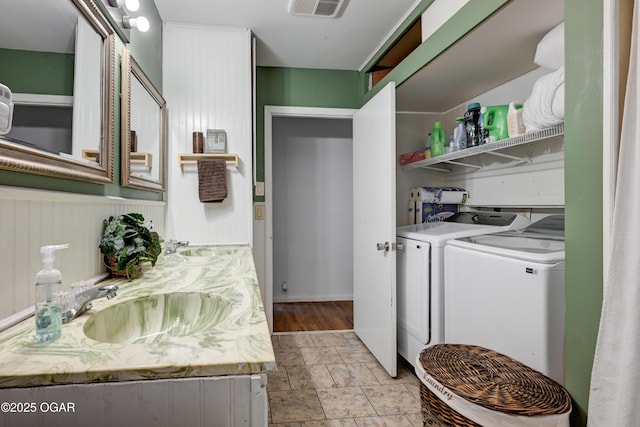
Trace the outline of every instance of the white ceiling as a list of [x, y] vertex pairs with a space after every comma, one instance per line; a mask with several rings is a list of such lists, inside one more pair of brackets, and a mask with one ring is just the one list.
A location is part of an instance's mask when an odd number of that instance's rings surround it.
[[[75, 40], [75, 25], [77, 21], [78, 12], [71, 1], [49, 0], [22, 0], [18, 1], [5, 2], [0, 13], [0, 48], [55, 52], [73, 53]], [[41, 10], [46, 10], [46, 13], [36, 13]]]
[[257, 38], [257, 65], [262, 66], [355, 70], [360, 70], [388, 37], [419, 2], [419, 0], [346, 0], [343, 12], [338, 19], [293, 16], [288, 13], [289, 0], [154, 0], [163, 21], [250, 28]]

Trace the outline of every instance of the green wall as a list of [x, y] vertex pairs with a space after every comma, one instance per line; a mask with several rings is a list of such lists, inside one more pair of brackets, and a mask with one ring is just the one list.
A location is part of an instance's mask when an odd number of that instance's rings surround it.
[[565, 202], [566, 224], [566, 326], [565, 350], [566, 354], [566, 385], [574, 400], [574, 409], [572, 415], [572, 425], [581, 426], [586, 424], [590, 377], [602, 302], [603, 271], [602, 262], [602, 194], [603, 108], [602, 97], [603, 39], [603, 0], [565, 0], [565, 98]]
[[130, 37], [130, 42], [127, 46], [132, 55], [158, 90], [162, 93], [162, 21], [158, 11], [153, 1], [141, 2], [139, 11], [135, 12], [135, 16], [144, 16], [150, 21], [150, 27], [149, 31], [145, 33], [135, 30], [131, 30]]
[[73, 94], [74, 55], [70, 54], [47, 52], [40, 52], [0, 48], [0, 82], [9, 87], [12, 92], [70, 96]]
[[[356, 71], [268, 67], [257, 67], [256, 80], [256, 176], [257, 181], [264, 181], [264, 109], [265, 105], [278, 106], [292, 106], [338, 108], [359, 108], [362, 102], [361, 85], [361, 75]], [[255, 201], [264, 201], [264, 197], [255, 197]]]
[[[120, 95], [121, 77], [120, 72], [121, 54], [126, 44], [116, 35], [116, 54], [114, 100], [115, 106], [114, 123], [114, 178], [112, 184], [101, 184], [58, 178], [49, 177], [6, 170], [0, 170], [0, 185], [41, 189], [74, 193], [114, 196], [133, 199], [154, 200], [162, 200], [164, 193], [120, 187], [120, 157], [121, 153], [120, 130]], [[14, 61], [37, 66], [32, 71], [41, 82], [40, 90], [31, 86], [29, 92], [64, 95], [71, 95], [73, 91], [73, 55], [54, 54], [37, 52], [11, 51], [0, 48], [0, 71], [7, 70], [12, 84], [3, 81], [16, 92], [26, 91], [24, 80], [15, 71]], [[151, 23], [150, 31], [139, 36], [134, 34], [130, 43], [126, 46], [134, 55], [145, 72], [160, 90], [162, 81], [162, 25], [159, 14], [152, 1], [151, 2], [145, 6], [141, 5], [141, 13], [145, 14]], [[6, 62], [10, 55], [11, 62]]]

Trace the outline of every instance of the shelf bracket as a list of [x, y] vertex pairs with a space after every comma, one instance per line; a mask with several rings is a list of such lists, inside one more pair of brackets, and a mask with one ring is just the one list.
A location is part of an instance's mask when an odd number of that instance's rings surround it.
[[443, 161], [446, 163], [472, 168], [479, 170], [483, 168], [482, 166], [473, 165], [460, 162], [450, 161]]
[[422, 166], [421, 169], [427, 169], [442, 172], [451, 172], [451, 170], [450, 169], [434, 167], [432, 166]]
[[237, 168], [239, 163], [239, 159], [237, 154], [229, 154], [203, 153], [205, 154], [200, 153], [196, 154], [184, 153], [178, 155], [179, 162], [179, 166], [182, 167], [189, 164], [196, 165], [198, 159], [211, 158], [216, 158], [225, 160], [227, 164]]
[[505, 158], [517, 161], [521, 163], [531, 162], [530, 161], [530, 159], [525, 157], [520, 157], [497, 152], [493, 151], [488, 151], [483, 154], [485, 154]]

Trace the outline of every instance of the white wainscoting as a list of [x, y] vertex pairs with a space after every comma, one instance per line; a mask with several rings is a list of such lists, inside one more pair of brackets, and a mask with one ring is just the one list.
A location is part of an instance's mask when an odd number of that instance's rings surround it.
[[[0, 402], [8, 402], [7, 411], [0, 416], [4, 425], [14, 427], [47, 426], [73, 427], [150, 426], [163, 427], [186, 426], [238, 427], [243, 426], [267, 426], [268, 412], [266, 386], [267, 381], [266, 374], [162, 380], [134, 381], [96, 384], [0, 389]], [[17, 412], [10, 412], [13, 407]]]
[[6, 318], [33, 305], [35, 298], [35, 275], [41, 268], [40, 247], [44, 245], [69, 243], [71, 248], [57, 252], [54, 266], [62, 272], [63, 286], [99, 275], [105, 271], [98, 246], [102, 231], [104, 218], [133, 211], [143, 214], [146, 220], [153, 220], [155, 230], [163, 237], [165, 226], [165, 203], [149, 201], [114, 198], [8, 187], [0, 187], [0, 293], [0, 319]]
[[[192, 244], [215, 243], [253, 243], [252, 200], [253, 168], [251, 32], [245, 28], [227, 28], [174, 23], [165, 23], [163, 33], [163, 95], [167, 101], [169, 114], [168, 184], [167, 237], [179, 240], [188, 240]], [[200, 203], [198, 192], [198, 174], [196, 165], [178, 166], [178, 153], [192, 153], [192, 132], [202, 132], [206, 134], [207, 129], [224, 129], [227, 135], [227, 152], [239, 155], [239, 168], [227, 167], [228, 197], [221, 203]]]

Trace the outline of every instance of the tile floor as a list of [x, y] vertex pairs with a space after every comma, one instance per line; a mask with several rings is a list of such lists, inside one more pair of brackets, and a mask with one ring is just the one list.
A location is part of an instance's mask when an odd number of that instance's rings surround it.
[[323, 332], [319, 333], [295, 333], [274, 335], [272, 339], [278, 370], [268, 374], [269, 426], [278, 427], [384, 426], [388, 427], [403, 426], [422, 426], [420, 410], [419, 380], [409, 369], [399, 365], [397, 378], [391, 378], [353, 332]]

